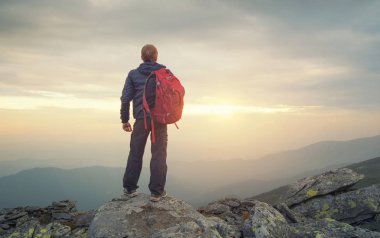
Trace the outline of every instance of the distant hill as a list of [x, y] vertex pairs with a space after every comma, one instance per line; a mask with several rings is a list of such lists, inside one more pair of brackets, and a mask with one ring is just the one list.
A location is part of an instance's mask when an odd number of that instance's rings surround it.
[[[376, 157], [378, 158], [371, 159], [345, 166], [343, 167], [349, 168], [356, 172], [364, 175], [365, 177], [352, 187], [355, 189], [357, 189], [369, 186], [375, 184], [380, 184], [380, 157]], [[288, 190], [288, 186], [286, 185], [277, 188], [268, 192], [263, 193], [253, 197], [254, 198], [268, 203], [273, 204], [278, 201], [279, 196], [284, 193]]]
[[[97, 166], [95, 167], [90, 167], [71, 169], [49, 168], [36, 168], [22, 171], [18, 173], [0, 178], [0, 189], [1, 193], [0, 200], [0, 208], [23, 206], [29, 205], [42, 206], [46, 206], [52, 202], [50, 201], [69, 199], [78, 201], [77, 207], [80, 209], [93, 209], [98, 207], [103, 203], [122, 194], [122, 181], [124, 168], [114, 168]], [[205, 188], [201, 185], [196, 185], [186, 179], [173, 176], [169, 174], [167, 180], [167, 184], [166, 188], [169, 194], [173, 195], [190, 203], [196, 207], [207, 203], [209, 198], [215, 199], [217, 195], [201, 197]], [[149, 193], [148, 189], [149, 169], [143, 167], [139, 183], [140, 187], [139, 192]], [[260, 181], [257, 182], [258, 186], [260, 186]]]
[[270, 181], [287, 179], [296, 176], [302, 177], [310, 175], [313, 170], [315, 175], [332, 167], [340, 167], [372, 158], [380, 156], [380, 135], [374, 137], [362, 138], [346, 141], [326, 141], [317, 143], [304, 147], [295, 150], [291, 150], [268, 155], [259, 159], [251, 160], [244, 160], [240, 159], [226, 160], [200, 161], [193, 162], [173, 161], [169, 162], [171, 173], [176, 176], [191, 178], [198, 184], [206, 181], [211, 183], [215, 182], [226, 186], [250, 180]]
[[254, 160], [244, 160], [240, 159], [215, 161], [180, 162], [174, 161], [169, 164], [171, 174], [177, 177], [184, 178], [195, 186], [198, 185], [202, 193], [202, 197], [206, 197], [211, 200], [223, 196], [228, 196], [247, 197], [257, 195], [264, 192], [289, 183], [301, 178], [322, 173], [330, 169], [343, 167], [343, 166], [380, 156], [380, 135], [375, 137], [361, 138], [348, 141], [326, 141], [313, 144], [299, 149], [286, 151], [266, 156], [260, 159]]
[[[195, 207], [205, 205], [208, 201], [217, 199], [226, 196], [251, 197], [276, 188], [306, 176], [316, 175], [330, 169], [360, 162], [369, 158], [380, 157], [380, 136], [346, 141], [338, 141], [320, 142], [295, 150], [286, 151], [266, 156], [257, 160], [244, 160], [240, 159], [213, 161], [177, 161], [168, 159], [168, 166], [167, 191], [173, 195], [190, 203]], [[124, 168], [111, 168], [99, 166], [70, 169], [44, 168], [24, 170], [31, 166], [71, 167], [65, 164], [53, 165], [54, 161], [36, 160], [19, 160], [17, 161], [0, 161], [0, 167], [0, 207], [12, 207], [24, 204], [46, 205], [53, 200], [61, 200], [65, 198], [75, 199], [79, 201], [78, 208], [94, 208], [108, 199], [121, 193], [121, 184]], [[140, 184], [141, 191], [148, 193], [147, 187], [149, 176], [149, 168], [143, 168]], [[9, 175], [1, 177], [5, 174]]]
[[89, 168], [71, 169], [47, 168], [38, 168], [26, 170], [12, 175], [0, 178], [0, 192], [1, 190], [0, 203], [0, 207], [12, 207], [30, 205], [41, 206], [45, 206], [49, 204], [53, 201], [69, 199], [78, 201], [78, 207], [81, 209], [97, 208], [100, 204], [121, 193], [121, 186], [122, 170], [118, 168], [94, 167], [87, 167]]
[[53, 160], [39, 159], [18, 159], [16, 160], [6, 160], [0, 161], [0, 177], [11, 175], [19, 172], [25, 170], [35, 168], [44, 168], [49, 167], [64, 168], [68, 169], [70, 168], [87, 167], [89, 166], [72, 165], [63, 160], [57, 160], [51, 159]]
[[342, 166], [373, 158], [380, 156], [380, 136], [374, 136], [376, 137], [361, 138], [348, 141], [326, 141], [313, 144], [296, 150], [292, 150], [266, 156], [258, 160], [252, 162], [253, 166], [259, 168], [253, 171], [257, 177], [262, 178], [269, 177], [273, 179], [280, 179], [290, 177], [303, 172], [323, 169], [338, 165]]
[[[0, 191], [2, 191], [0, 198], [0, 208], [30, 205], [46, 206], [55, 200], [71, 199], [78, 201], [78, 209], [92, 209], [107, 201], [113, 197], [118, 196], [122, 193], [122, 177], [124, 172], [124, 168], [113, 168], [97, 166], [73, 169], [47, 168], [38, 168], [26, 170], [12, 175], [0, 178]], [[318, 174], [318, 171], [309, 171], [285, 180], [268, 181], [250, 180], [244, 181], [234, 184], [221, 185], [212, 190], [206, 191], [208, 186], [203, 184], [194, 184], [191, 180], [179, 177], [168, 175], [167, 189], [169, 193], [192, 204], [197, 207], [204, 205], [211, 200], [223, 197], [251, 197], [257, 192], [262, 192], [270, 190], [286, 182], [290, 183], [306, 174]], [[380, 157], [346, 166], [360, 173], [364, 173], [366, 177], [355, 186], [358, 187], [363, 187], [380, 182], [380, 176], [378, 172], [380, 168]], [[275, 202], [276, 198], [287, 189], [286, 185], [269, 192], [258, 195], [256, 198], [270, 203]], [[149, 170], [144, 167], [141, 176], [139, 192], [149, 193], [147, 187], [149, 176]]]
[[[210, 185], [208, 189], [212, 189], [214, 185], [224, 183], [223, 185], [233, 184], [252, 179], [267, 181], [292, 177], [306, 171], [316, 171], [338, 165], [342, 166], [362, 161], [370, 158], [374, 158], [380, 156], [380, 135], [372, 137], [361, 138], [345, 141], [324, 141], [309, 145], [298, 149], [285, 151], [272, 154], [257, 159], [245, 160], [241, 159], [219, 160], [181, 161], [171, 159], [169, 154], [168, 161], [169, 169], [173, 176], [189, 179], [197, 184], [207, 181]], [[38, 167], [49, 167], [70, 168], [87, 167], [93, 165], [79, 164], [68, 164], [63, 160], [45, 160], [23, 159], [22, 160], [0, 161], [0, 177], [12, 174], [27, 169]]]
[[365, 178], [360, 181], [356, 184], [355, 183], [354, 188], [359, 188], [366, 187], [373, 184], [379, 184], [380, 182], [380, 157], [375, 158], [358, 163], [357, 163], [347, 166], [346, 167], [351, 169], [357, 172], [357, 173], [364, 174]]
[[[77, 207], [81, 209], [93, 209], [98, 207], [103, 203], [122, 194], [122, 180], [124, 172], [124, 168], [116, 168], [97, 166], [92, 167], [88, 167], [72, 169], [51, 168], [37, 168], [25, 170], [18, 173], [0, 178], [0, 189], [1, 193], [0, 200], [0, 208], [12, 207], [29, 205], [42, 206], [47, 206], [51, 201], [68, 199], [78, 201]], [[195, 187], [190, 187], [187, 181], [168, 175], [167, 190], [174, 195], [192, 202], [198, 195], [197, 191]], [[139, 192], [148, 193], [149, 169], [143, 168], [139, 183], [140, 187]]]

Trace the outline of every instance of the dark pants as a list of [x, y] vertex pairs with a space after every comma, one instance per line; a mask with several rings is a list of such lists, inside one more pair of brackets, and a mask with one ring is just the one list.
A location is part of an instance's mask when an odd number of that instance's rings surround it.
[[[130, 144], [130, 150], [126, 167], [123, 179], [123, 187], [129, 191], [136, 190], [139, 186], [137, 185], [142, 168], [144, 149], [151, 130], [150, 120], [147, 120], [148, 130], [145, 129], [144, 124], [144, 119], [137, 119], [134, 124]], [[168, 135], [167, 132], [167, 125], [156, 123], [154, 124], [155, 134], [155, 143], [151, 145], [151, 149], [152, 157], [150, 163], [150, 176], [149, 189], [152, 194], [159, 195], [163, 193], [166, 181], [167, 167], [166, 163]]]

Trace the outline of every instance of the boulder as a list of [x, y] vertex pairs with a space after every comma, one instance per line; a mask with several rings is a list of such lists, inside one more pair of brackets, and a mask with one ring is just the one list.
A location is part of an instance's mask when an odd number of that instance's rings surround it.
[[287, 222], [285, 218], [275, 209], [271, 206], [263, 202], [256, 201], [254, 207], [250, 211], [250, 216], [248, 220], [246, 220], [242, 228], [243, 236], [245, 238], [274, 238], [283, 237], [283, 238], [290, 237], [288, 238], [294, 237], [290, 227]]
[[344, 190], [352, 186], [364, 177], [364, 176], [357, 173], [347, 168], [341, 168], [339, 169], [335, 169], [316, 176], [308, 177], [299, 180], [293, 184], [290, 185], [288, 190], [285, 194], [281, 195], [280, 201], [285, 203], [289, 207], [293, 206], [306, 201], [314, 197], [329, 194], [333, 192], [340, 191]]
[[303, 223], [295, 223], [290, 225], [293, 229], [294, 233], [292, 237], [313, 238], [328, 238], [332, 237], [337, 238], [348, 238], [346, 237], [355, 238], [380, 238], [380, 233], [372, 231], [358, 227], [355, 227], [345, 223], [336, 221], [327, 217], [326, 219], [321, 219], [307, 222]]
[[317, 219], [326, 218], [330, 218], [352, 224], [375, 217], [376, 215], [380, 213], [380, 184], [377, 184], [364, 188], [348, 192], [335, 195], [329, 195], [312, 199], [297, 205], [292, 208], [292, 210], [307, 217]]
[[[329, 218], [314, 220], [316, 219], [302, 219], [302, 222], [288, 223], [284, 217], [276, 210], [268, 204], [261, 202], [257, 202], [251, 212], [251, 216], [245, 223], [242, 229], [245, 238], [279, 238], [277, 237], [286, 238], [286, 237], [293, 238], [328, 238], [332, 237], [337, 238], [345, 238], [349, 237], [356, 238], [380, 238], [380, 233], [357, 227], [352, 226], [346, 223], [337, 221], [333, 219]], [[289, 211], [295, 216], [299, 217], [301, 216]], [[282, 205], [282, 209], [287, 208]]]
[[[88, 236], [93, 238], [102, 237], [126, 237], [130, 238], [145, 237], [166, 238], [175, 237], [201, 237], [205, 238], [212, 237], [221, 237], [218, 228], [228, 226], [222, 221], [211, 221], [198, 212], [188, 204], [183, 201], [177, 199], [169, 196], [160, 200], [159, 202], [150, 202], [149, 195], [143, 194], [137, 196], [129, 199], [125, 198], [115, 199], [102, 205], [97, 211], [88, 231]], [[228, 234], [224, 237], [233, 237]]]
[[256, 201], [246, 200], [240, 200], [236, 198], [225, 198], [210, 203], [205, 207], [199, 208], [198, 211], [202, 214], [208, 217], [217, 217], [228, 223], [228, 225], [233, 226], [235, 230], [239, 230], [244, 222], [249, 216], [248, 210], [253, 207]]

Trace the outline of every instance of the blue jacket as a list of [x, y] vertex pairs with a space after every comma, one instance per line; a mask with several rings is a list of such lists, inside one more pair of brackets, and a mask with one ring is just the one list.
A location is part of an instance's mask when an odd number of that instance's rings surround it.
[[147, 81], [147, 78], [151, 72], [166, 67], [162, 65], [155, 62], [148, 61], [143, 63], [136, 69], [130, 71], [126, 79], [121, 98], [121, 105], [120, 116], [122, 123], [128, 122], [130, 118], [129, 112], [130, 108], [130, 103], [133, 99], [133, 118], [138, 119], [145, 118], [142, 110], [142, 100], [144, 89], [145, 84], [147, 82], [146, 95], [147, 102], [150, 107], [154, 107], [155, 93], [155, 80], [151, 80], [152, 77]]

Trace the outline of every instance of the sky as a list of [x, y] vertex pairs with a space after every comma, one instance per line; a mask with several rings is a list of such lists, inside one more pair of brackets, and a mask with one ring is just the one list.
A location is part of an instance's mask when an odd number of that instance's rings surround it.
[[267, 154], [299, 147], [325, 140], [346, 140], [380, 134], [380, 2], [367, 0], [359, 1], [303, 1], [287, 0], [283, 1], [171, 0], [164, 1], [132, 0], [73, 0], [61, 1], [39, 0], [1, 0], [0, 5], [0, 160], [29, 159], [46, 159], [65, 160], [80, 164], [124, 165], [128, 149], [130, 136], [122, 131], [119, 116], [121, 90], [128, 72], [140, 64], [140, 51], [143, 44], [155, 44], [159, 52], [158, 62], [170, 68], [186, 88], [184, 115], [179, 124], [180, 129], [169, 127], [169, 159], [176, 160], [256, 159]]

